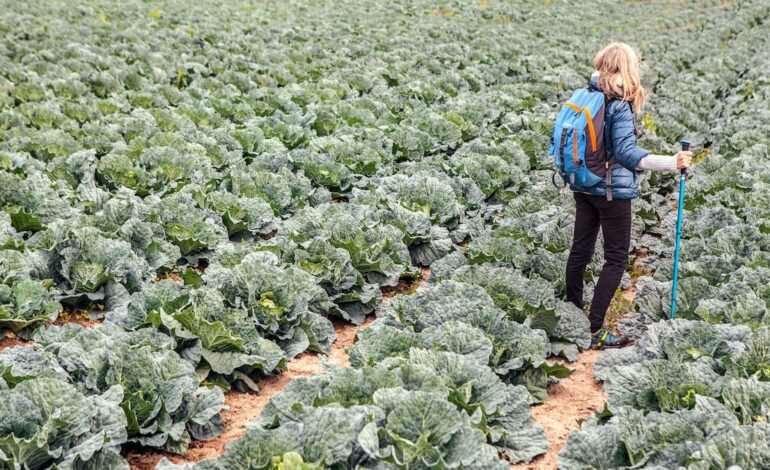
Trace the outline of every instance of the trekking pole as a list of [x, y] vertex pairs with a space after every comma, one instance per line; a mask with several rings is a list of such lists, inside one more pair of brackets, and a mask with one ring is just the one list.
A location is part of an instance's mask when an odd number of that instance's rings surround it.
[[[682, 227], [684, 197], [685, 191], [685, 183], [687, 176], [687, 170], [682, 168], [680, 172], [678, 205], [674, 261], [673, 282], [671, 299], [670, 320], [675, 319], [677, 290], [678, 282], [678, 268], [680, 253], [680, 247]], [[690, 143], [683, 139], [681, 142], [682, 147], [682, 151], [688, 151], [690, 148]]]

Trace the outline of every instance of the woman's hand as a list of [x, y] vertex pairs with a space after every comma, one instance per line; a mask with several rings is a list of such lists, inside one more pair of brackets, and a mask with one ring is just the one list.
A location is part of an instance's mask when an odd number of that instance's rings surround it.
[[677, 169], [681, 170], [685, 169], [692, 165], [692, 155], [693, 155], [691, 151], [679, 151], [675, 156], [677, 164]]

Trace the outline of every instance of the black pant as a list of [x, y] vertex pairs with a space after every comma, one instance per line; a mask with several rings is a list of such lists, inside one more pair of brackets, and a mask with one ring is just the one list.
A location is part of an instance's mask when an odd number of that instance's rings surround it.
[[588, 195], [576, 192], [574, 195], [576, 203], [576, 217], [573, 241], [566, 269], [566, 287], [567, 299], [582, 309], [585, 270], [594, 252], [598, 231], [601, 226], [604, 243], [604, 265], [595, 288], [589, 316], [592, 333], [602, 327], [606, 312], [628, 264], [628, 257], [631, 229], [631, 200], [615, 199], [607, 202], [606, 197]]

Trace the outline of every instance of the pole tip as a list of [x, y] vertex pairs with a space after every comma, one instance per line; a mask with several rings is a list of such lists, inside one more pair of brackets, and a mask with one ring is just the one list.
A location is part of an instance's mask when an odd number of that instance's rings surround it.
[[690, 142], [687, 140], [682, 140], [680, 141], [682, 148], [682, 150], [689, 150], [690, 146]]

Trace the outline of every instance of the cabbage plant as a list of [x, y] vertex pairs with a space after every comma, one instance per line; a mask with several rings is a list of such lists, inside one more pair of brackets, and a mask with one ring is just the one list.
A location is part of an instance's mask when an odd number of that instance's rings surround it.
[[218, 291], [207, 288], [192, 289], [170, 280], [162, 280], [143, 290], [134, 294], [126, 307], [109, 313], [106, 319], [129, 329], [135, 330], [150, 326], [176, 339], [174, 349], [194, 366], [198, 374], [208, 382], [227, 388], [234, 386], [239, 389], [259, 390], [256, 381], [268, 374], [285, 370], [286, 360], [284, 353], [277, 344], [263, 337], [246, 310], [226, 307], [222, 296]]
[[200, 380], [191, 364], [174, 352], [172, 339], [149, 328], [129, 333], [114, 325], [107, 323], [98, 328], [86, 329], [78, 325], [53, 326], [38, 330], [34, 337], [35, 342], [44, 348], [39, 352], [50, 357], [49, 363], [58, 365], [55, 370], [64, 372], [60, 378], [76, 387], [84, 395], [100, 395], [116, 389], [121, 390], [119, 402], [125, 421], [123, 426], [127, 441], [176, 453], [183, 453], [192, 439], [212, 439], [224, 429], [218, 412], [224, 407], [224, 395], [218, 387], [200, 387]]

